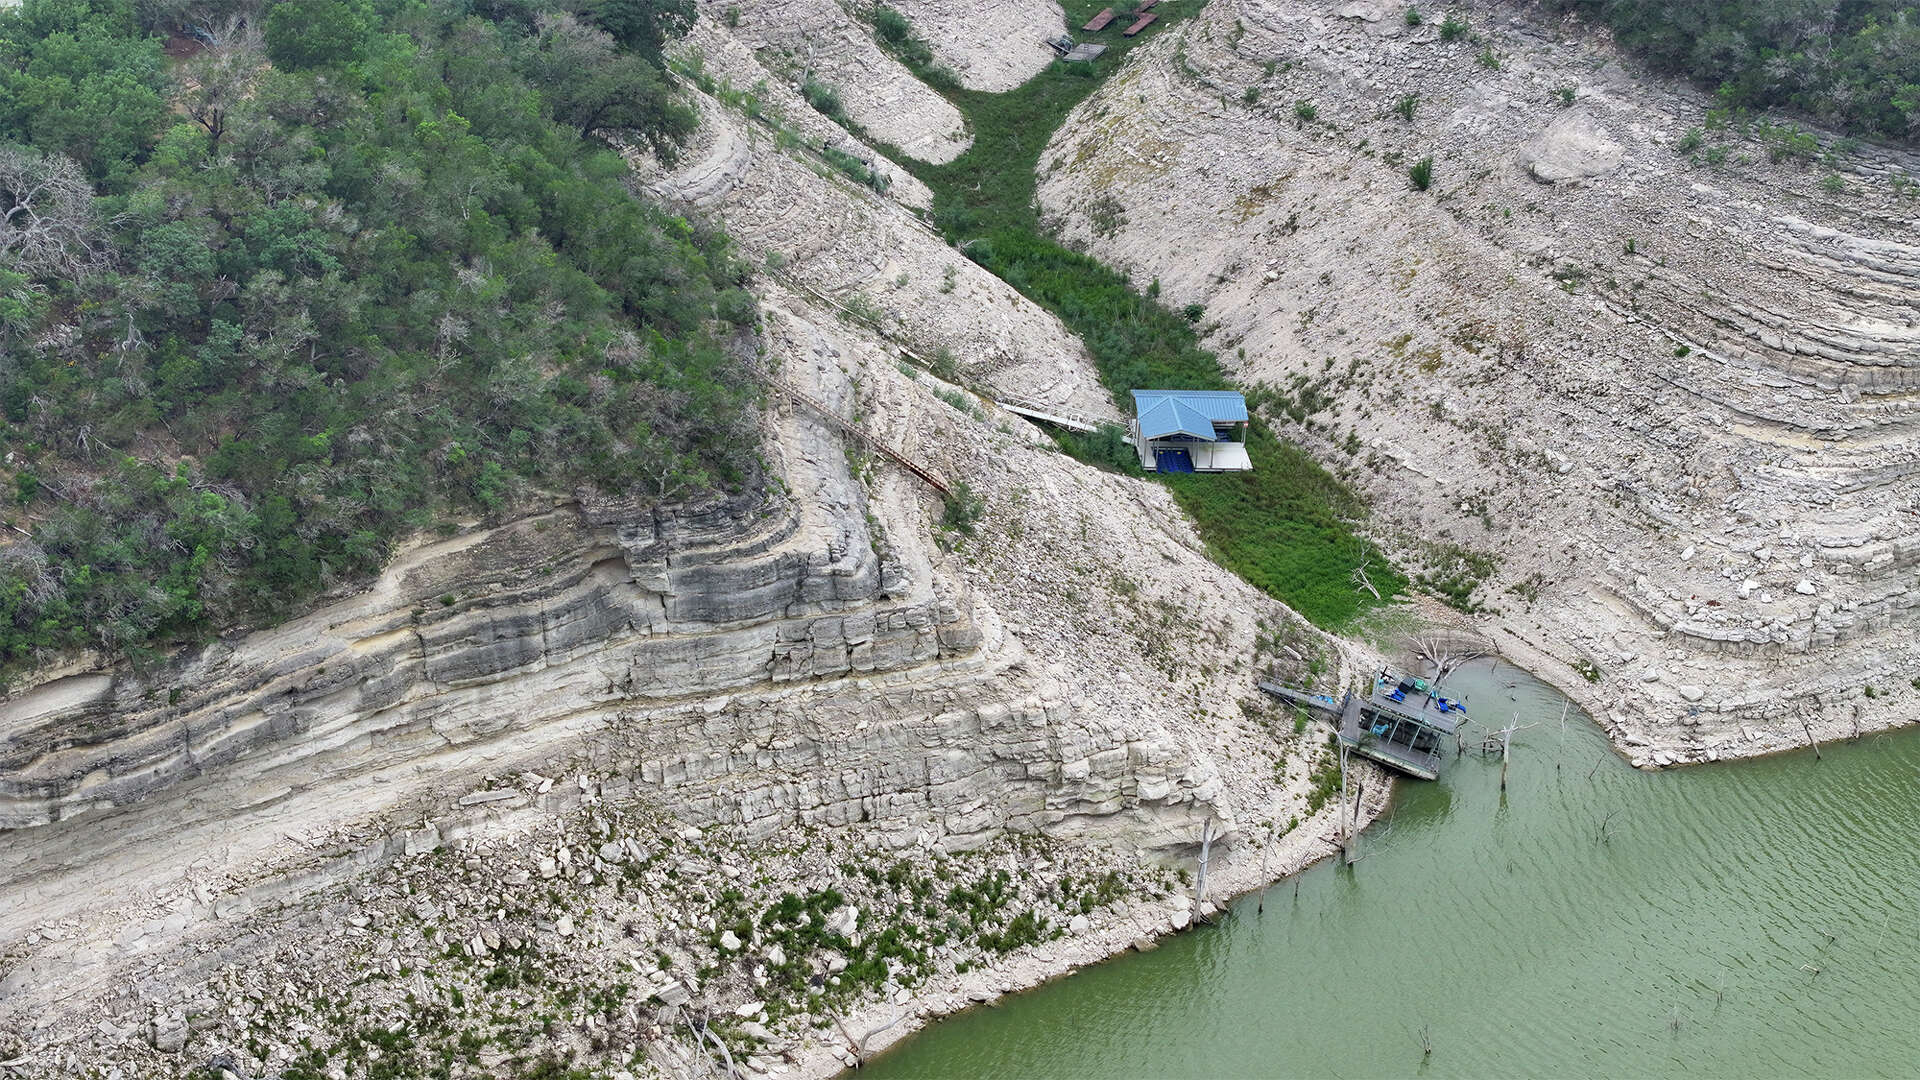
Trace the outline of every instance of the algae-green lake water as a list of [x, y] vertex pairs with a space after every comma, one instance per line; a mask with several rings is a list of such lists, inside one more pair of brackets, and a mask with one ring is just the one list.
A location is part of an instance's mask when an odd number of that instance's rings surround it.
[[1447, 689], [1470, 700], [1475, 732], [1499, 728], [1511, 717], [1540, 724], [1517, 735], [1506, 798], [1498, 790], [1499, 762], [1467, 754], [1436, 783], [1400, 782], [1390, 813], [1363, 835], [1356, 865], [1317, 864], [1271, 889], [1239, 899], [1219, 922], [935, 1025], [868, 1065], [867, 1078], [1406, 1077], [1920, 1077], [1920, 730], [1888, 734], [1767, 759], [1655, 773], [1637, 772], [1612, 754], [1594, 725], [1576, 711], [1560, 732], [1561, 695], [1511, 666], [1482, 666], [1453, 676]]

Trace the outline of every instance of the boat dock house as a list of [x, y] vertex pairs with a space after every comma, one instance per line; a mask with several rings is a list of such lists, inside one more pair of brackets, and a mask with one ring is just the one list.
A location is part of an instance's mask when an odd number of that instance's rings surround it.
[[1282, 699], [1319, 711], [1336, 720], [1339, 741], [1353, 751], [1405, 774], [1425, 780], [1437, 779], [1448, 743], [1457, 744], [1459, 727], [1468, 722], [1464, 704], [1446, 697], [1428, 681], [1382, 671], [1364, 695], [1350, 692], [1337, 704], [1333, 698], [1263, 681], [1260, 688]]
[[1242, 394], [1231, 391], [1132, 390], [1135, 414], [1128, 425], [1143, 468], [1153, 472], [1212, 472], [1249, 471], [1253, 468], [1244, 443], [1249, 415]]

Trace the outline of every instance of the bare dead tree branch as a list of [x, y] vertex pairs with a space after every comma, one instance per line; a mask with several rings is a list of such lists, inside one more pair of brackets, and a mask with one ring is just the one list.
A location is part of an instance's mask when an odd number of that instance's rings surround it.
[[1448, 627], [1430, 627], [1410, 634], [1405, 643], [1405, 649], [1429, 667], [1431, 681], [1441, 683], [1455, 671], [1472, 660], [1496, 654], [1496, 649], [1492, 642], [1473, 631]]
[[0, 264], [29, 275], [77, 276], [100, 265], [105, 256], [104, 222], [95, 206], [93, 189], [77, 162], [63, 155], [47, 154], [21, 147], [0, 147]]

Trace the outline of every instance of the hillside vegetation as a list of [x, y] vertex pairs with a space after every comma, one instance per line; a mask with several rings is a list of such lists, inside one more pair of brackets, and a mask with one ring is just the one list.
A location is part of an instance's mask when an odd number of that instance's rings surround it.
[[467, 4], [293, 0], [262, 9], [138, 11], [129, 0], [28, 0], [0, 21], [0, 494], [0, 673], [81, 645], [132, 655], [291, 614], [318, 592], [375, 573], [403, 535], [505, 508], [530, 494], [591, 488], [658, 501], [754, 481], [753, 384], [731, 336], [757, 319], [725, 236], [667, 213], [629, 190], [626, 164], [601, 138], [620, 129], [669, 157], [694, 125], [657, 66], [662, 41], [685, 28], [690, 11], [650, 0], [609, 0], [587, 14], [505, 3], [484, 19]]
[[1611, 26], [1619, 42], [1665, 73], [1684, 75], [1718, 93], [1727, 106], [1756, 109], [1785, 108], [1801, 111], [1851, 134], [1903, 140], [1920, 139], [1920, 8], [1910, 0], [1748, 0], [1744, 2], [1621, 0], [1551, 0], [1552, 8]]

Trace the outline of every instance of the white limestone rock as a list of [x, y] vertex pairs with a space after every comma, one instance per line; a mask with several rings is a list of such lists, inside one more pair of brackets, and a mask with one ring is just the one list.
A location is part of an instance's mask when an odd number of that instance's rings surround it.
[[1588, 110], [1582, 108], [1569, 111], [1558, 117], [1540, 134], [1520, 149], [1519, 160], [1538, 182], [1563, 185], [1580, 183], [1611, 173], [1619, 167], [1623, 159], [1623, 148], [1610, 138], [1602, 125]]

